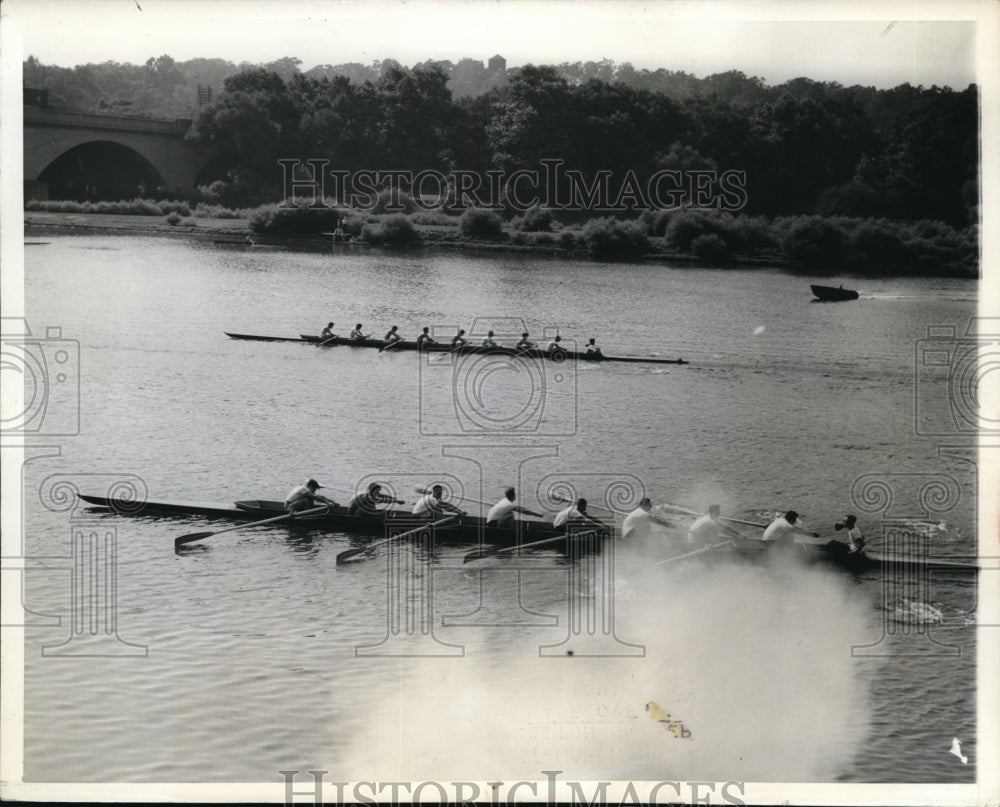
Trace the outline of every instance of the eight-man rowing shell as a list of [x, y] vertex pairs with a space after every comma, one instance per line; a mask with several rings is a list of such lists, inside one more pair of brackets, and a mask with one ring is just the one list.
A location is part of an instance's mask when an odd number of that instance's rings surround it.
[[[287, 514], [281, 502], [261, 500], [238, 501], [235, 505], [160, 501], [139, 502], [78, 494], [82, 501], [119, 515], [158, 517], [182, 517], [199, 516], [204, 518], [251, 522]], [[977, 563], [939, 558], [893, 558], [874, 552], [850, 555], [845, 544], [835, 541], [819, 542], [806, 538], [804, 543], [786, 548], [806, 560], [823, 562], [852, 571], [874, 570], [907, 571], [975, 572], [978, 568]], [[484, 518], [466, 514], [450, 524], [434, 529], [435, 539], [438, 543], [462, 544], [479, 543], [495, 546], [513, 546], [559, 537], [562, 531], [543, 521], [518, 521], [514, 528], [486, 527]], [[291, 519], [285, 526], [295, 528], [322, 529], [371, 537], [385, 537], [388, 529], [397, 534], [426, 522], [406, 511], [388, 510], [373, 516], [350, 515], [343, 506], [322, 514]], [[712, 551], [707, 554], [713, 558], [765, 559], [784, 550], [749, 539], [738, 547]], [[557, 550], [565, 545], [555, 542], [550, 547]]]
[[302, 334], [298, 337], [284, 337], [242, 334], [224, 332], [231, 338], [240, 340], [296, 342], [320, 345], [325, 347], [342, 346], [373, 348], [394, 352], [405, 351], [475, 354], [521, 356], [554, 360], [574, 360], [608, 362], [670, 364], [684, 365], [689, 363], [682, 359], [665, 359], [653, 357], [588, 356], [585, 351], [575, 351], [561, 350], [549, 351], [536, 349], [522, 350], [506, 347], [488, 348], [472, 345], [467, 345], [456, 350], [447, 343], [436, 343], [419, 347], [415, 341], [402, 341], [391, 344], [379, 339], [363, 339], [357, 340], [344, 337], [331, 337], [326, 339], [316, 336]]

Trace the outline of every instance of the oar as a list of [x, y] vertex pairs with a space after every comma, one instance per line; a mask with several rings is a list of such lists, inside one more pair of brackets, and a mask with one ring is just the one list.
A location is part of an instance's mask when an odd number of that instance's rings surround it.
[[[726, 533], [742, 541], [755, 540], [759, 539], [749, 539], [741, 533], [723, 524], [718, 522], [722, 520], [732, 521], [734, 523], [741, 523], [762, 528], [766, 525], [732, 519], [719, 516], [719, 521], [715, 522], [717, 527]], [[667, 503], [662, 506], [672, 509], [678, 513], [700, 518], [704, 515], [679, 506]]]
[[210, 531], [184, 535], [175, 539], [175, 547], [179, 546], [226, 532], [275, 523], [291, 519], [298, 516], [314, 515], [329, 511], [329, 507], [325, 506], [295, 513], [291, 513], [247, 524], [243, 524], [216, 531]]
[[734, 544], [734, 541], [728, 541], [699, 549], [677, 556], [672, 557], [654, 564], [654, 566], [661, 566], [681, 559], [686, 558]]
[[[488, 508], [490, 508], [494, 505], [481, 500], [465, 497], [459, 497], [460, 500], [476, 503]], [[536, 513], [525, 508], [518, 506], [521, 513], [541, 519], [546, 519], [545, 515]], [[416, 486], [414, 489], [418, 494], [425, 495], [430, 494], [432, 491], [420, 486]]]
[[[597, 505], [594, 505], [588, 502], [588, 509], [592, 508], [613, 514], [621, 514], [621, 511], [614, 510]], [[552, 496], [552, 500], [555, 502], [567, 504], [575, 504], [575, 500], [570, 500], [560, 496]]]
[[[575, 501], [572, 501], [560, 496], [553, 496], [552, 500], [556, 502], [568, 504], [575, 506]], [[612, 510], [607, 508], [596, 505], [593, 505], [593, 508], [609, 513], [613, 515], [618, 515], [619, 511]], [[593, 523], [595, 523], [607, 529], [607, 525], [603, 524], [596, 519], [591, 518], [584, 513], [584, 518]], [[588, 510], [591, 506], [588, 502]]]
[[424, 530], [441, 526], [448, 522], [460, 517], [461, 514], [454, 514], [434, 522], [430, 522], [408, 531], [382, 540], [371, 543], [363, 547], [347, 550], [338, 554], [336, 558], [336, 564], [341, 565], [346, 563], [358, 555], [370, 553], [378, 547], [400, 540], [420, 532]]
[[521, 544], [511, 547], [505, 547], [497, 549], [491, 549], [487, 550], [483, 549], [476, 550], [465, 555], [463, 563], [486, 558], [505, 553], [513, 552], [545, 545], [569, 538], [567, 537], [578, 538], [596, 532], [592, 529], [582, 533], [575, 533], [571, 535], [564, 534], [550, 538], [537, 541], [525, 544]]
[[337, 339], [339, 339], [339, 335], [333, 335], [323, 340], [318, 343], [318, 346], [328, 346], [332, 342]]
[[[719, 516], [719, 520], [763, 529], [769, 525], [757, 522], [749, 521], [727, 517]], [[668, 503], [664, 503], [662, 507], [670, 509], [682, 514], [697, 517], [701, 517], [703, 514], [675, 505]]]

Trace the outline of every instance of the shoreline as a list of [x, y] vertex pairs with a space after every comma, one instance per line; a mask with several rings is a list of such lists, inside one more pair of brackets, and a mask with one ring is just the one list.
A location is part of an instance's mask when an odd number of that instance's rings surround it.
[[[529, 254], [549, 258], [559, 257], [611, 263], [622, 262], [657, 264], [665, 268], [676, 266], [714, 270], [730, 268], [771, 268], [794, 274], [820, 278], [839, 277], [932, 277], [980, 280], [980, 274], [944, 271], [930, 275], [925, 273], [889, 271], [878, 273], [857, 272], [849, 268], [833, 272], [792, 262], [776, 255], [752, 256], [735, 256], [726, 262], [706, 263], [692, 255], [662, 251], [620, 258], [594, 256], [584, 250], [566, 250], [559, 247], [470, 239], [442, 230], [441, 226], [415, 225], [422, 238], [421, 242], [407, 246], [384, 246], [356, 240], [334, 245], [324, 237], [270, 238], [254, 234], [256, 245], [300, 251], [318, 252], [362, 251], [375, 250], [389, 252], [448, 250], [481, 253]], [[24, 237], [36, 237], [51, 234], [139, 235], [179, 238], [201, 241], [210, 240], [240, 246], [253, 233], [246, 219], [191, 218], [191, 224], [167, 224], [163, 217], [134, 215], [24, 211]]]

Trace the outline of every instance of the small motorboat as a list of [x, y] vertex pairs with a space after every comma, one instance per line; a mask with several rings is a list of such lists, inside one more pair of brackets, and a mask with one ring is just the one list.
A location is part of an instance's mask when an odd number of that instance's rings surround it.
[[811, 285], [811, 289], [817, 301], [824, 302], [831, 302], [855, 300], [859, 298], [859, 294], [856, 290], [846, 289], [842, 286], [837, 287], [832, 287], [820, 285]]

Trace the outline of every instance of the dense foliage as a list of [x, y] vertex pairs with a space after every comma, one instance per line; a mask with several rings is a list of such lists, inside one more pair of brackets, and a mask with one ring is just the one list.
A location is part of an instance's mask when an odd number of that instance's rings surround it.
[[[365, 65], [324, 65], [302, 73], [298, 59], [285, 58], [259, 67], [203, 58], [181, 63], [163, 55], [140, 66], [112, 62], [69, 69], [46, 66], [30, 57], [24, 65], [25, 85], [48, 88], [50, 106], [125, 114], [182, 115], [196, 119], [190, 136], [215, 148], [214, 175], [188, 201], [196, 215], [251, 215], [253, 229], [276, 234], [344, 229], [353, 236], [380, 243], [414, 243], [421, 235], [414, 226], [456, 227], [465, 237], [576, 251], [609, 257], [664, 251], [715, 264], [763, 256], [814, 267], [849, 267], [859, 271], [976, 272], [977, 261], [978, 91], [974, 85], [962, 90], [904, 85], [886, 90], [799, 78], [773, 87], [734, 70], [700, 79], [682, 72], [640, 70], [606, 61], [506, 69], [502, 60], [423, 63], [408, 69], [391, 60]], [[306, 159], [326, 161], [325, 204], [340, 210], [293, 212], [279, 207], [287, 180], [279, 160], [300, 162], [295, 181], [310, 180]], [[148, 199], [104, 204], [153, 216], [174, 210]], [[478, 178], [472, 191], [458, 187], [461, 173]], [[728, 175], [740, 192], [726, 196], [720, 177]], [[517, 172], [529, 174], [519, 186], [503, 183]], [[403, 172], [425, 175], [411, 188]], [[505, 179], [494, 185], [486, 180], [490, 172]]]
[[[700, 79], [682, 72], [640, 70], [606, 61], [497, 70], [473, 61], [429, 62], [408, 69], [391, 60], [370, 65], [320, 66], [303, 74], [298, 59], [286, 58], [257, 68], [208, 58], [179, 62], [163, 55], [140, 66], [112, 62], [66, 69], [42, 65], [32, 57], [24, 64], [24, 83], [49, 88], [51, 105], [86, 109], [197, 117], [195, 136], [216, 146], [225, 175], [201, 201], [236, 206], [280, 200], [284, 180], [277, 159], [327, 159], [331, 168], [351, 173], [366, 170], [451, 171], [540, 170], [539, 203], [567, 199], [573, 188], [564, 173], [576, 170], [587, 184], [609, 171], [612, 201], [629, 171], [641, 185], [658, 171], [745, 171], [744, 213], [772, 216], [809, 214], [939, 220], [961, 227], [976, 221], [978, 157], [977, 90], [903, 85], [889, 90], [797, 79], [772, 87], [734, 70]], [[587, 215], [638, 214], [650, 200], [624, 194], [618, 210], [591, 209]], [[562, 176], [547, 178], [541, 160], [562, 160]], [[197, 111], [197, 86], [212, 86], [214, 97]], [[525, 213], [502, 198], [508, 216]]]

